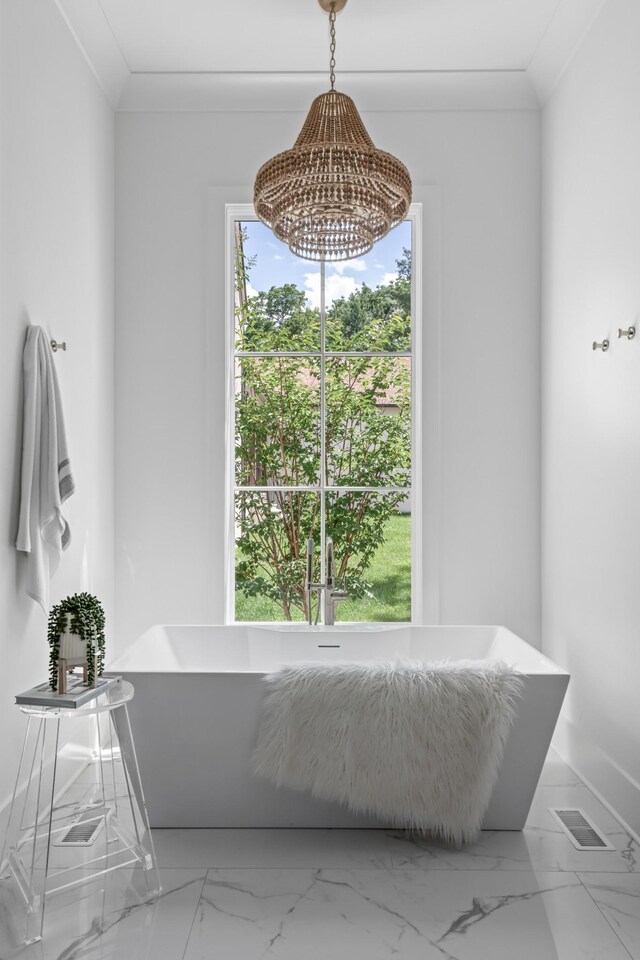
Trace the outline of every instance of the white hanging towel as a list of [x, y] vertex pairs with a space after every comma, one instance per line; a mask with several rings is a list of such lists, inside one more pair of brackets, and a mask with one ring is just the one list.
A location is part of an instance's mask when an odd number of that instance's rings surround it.
[[62, 553], [69, 545], [71, 534], [68, 520], [63, 511], [63, 504], [74, 492], [75, 486], [71, 472], [59, 388], [50, 343], [42, 328], [29, 324], [23, 353], [24, 396], [20, 518], [16, 547], [27, 554], [26, 592], [48, 612], [49, 582], [58, 567]]

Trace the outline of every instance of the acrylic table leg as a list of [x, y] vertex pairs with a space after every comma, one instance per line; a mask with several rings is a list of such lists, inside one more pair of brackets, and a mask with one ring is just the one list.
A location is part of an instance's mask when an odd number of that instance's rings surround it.
[[[39, 814], [43, 797], [46, 793], [46, 784], [43, 784], [43, 773], [46, 769], [47, 726], [41, 718], [29, 749], [25, 751], [25, 766], [30, 763], [21, 811], [14, 810], [12, 833], [8, 851], [12, 876], [26, 904], [26, 925], [24, 937], [26, 943], [35, 942], [41, 938], [41, 912], [43, 896], [42, 869], [40, 865], [40, 876], [35, 872], [38, 861], [38, 845], [41, 840]], [[27, 733], [28, 735], [34, 728], [29, 723]], [[22, 780], [20, 771], [17, 779]], [[38, 932], [34, 934], [35, 927]]]
[[[101, 724], [101, 712], [96, 708], [95, 717], [95, 730], [98, 755], [100, 803], [103, 811], [103, 839], [105, 846], [105, 857], [109, 853], [108, 848], [109, 842], [108, 819], [108, 811], [107, 796], [105, 786], [105, 766], [106, 760], [103, 751], [103, 740]], [[113, 757], [111, 754], [111, 766], [113, 769]], [[109, 721], [107, 717], [107, 725]]]
[[[111, 714], [119, 743], [132, 817], [141, 863], [145, 871], [145, 879], [149, 893], [160, 893], [161, 887], [152, 835], [150, 828], [129, 717], [126, 702], [112, 711]], [[136, 816], [136, 805], [139, 810]]]
[[18, 768], [10, 805], [9, 815], [2, 848], [0, 855], [0, 880], [9, 877], [11, 873], [9, 861], [9, 850], [15, 843], [16, 838], [12, 836], [12, 832], [15, 832], [14, 820], [14, 816], [17, 816], [17, 807], [16, 802], [19, 791], [26, 754], [26, 749], [29, 739], [31, 728], [31, 716], [27, 721], [27, 726], [24, 737], [19, 761]]
[[44, 723], [40, 756], [40, 767], [37, 773], [37, 791], [33, 841], [31, 855], [30, 876], [33, 895], [27, 909], [27, 925], [25, 941], [27, 945], [41, 940], [43, 932], [50, 861], [53, 820], [54, 816], [60, 723], [58, 719]]
[[120, 756], [120, 750], [117, 739], [117, 734], [111, 717], [109, 717], [108, 724], [109, 749], [111, 760], [111, 782], [110, 787], [112, 791], [113, 803], [113, 812], [115, 817], [118, 818], [118, 794], [115, 769], [115, 760], [116, 752]]
[[43, 794], [41, 775], [44, 766], [46, 724], [42, 718], [35, 724], [35, 718], [29, 717], [24, 739], [11, 803], [2, 856], [2, 876], [12, 878], [27, 910], [21, 916], [23, 923], [22, 939], [27, 943], [34, 942], [41, 938], [41, 925], [42, 887], [41, 878], [34, 873], [34, 865], [37, 861], [39, 834], [36, 816]]

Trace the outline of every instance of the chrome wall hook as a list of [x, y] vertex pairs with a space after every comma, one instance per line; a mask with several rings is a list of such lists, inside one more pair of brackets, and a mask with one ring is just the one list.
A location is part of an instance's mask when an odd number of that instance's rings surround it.
[[49, 342], [54, 353], [60, 350], [67, 351], [67, 346], [66, 342], [57, 342], [54, 338]]
[[602, 352], [606, 352], [609, 348], [609, 339], [604, 339], [601, 343], [594, 341], [592, 345], [592, 348], [594, 351], [598, 349], [602, 350]]
[[625, 330], [618, 328], [618, 338], [626, 338], [630, 340], [634, 339], [636, 332], [635, 326], [631, 326]]

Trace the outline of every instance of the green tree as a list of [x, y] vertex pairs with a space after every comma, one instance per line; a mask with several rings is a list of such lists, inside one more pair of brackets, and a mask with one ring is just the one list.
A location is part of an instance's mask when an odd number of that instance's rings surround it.
[[398, 279], [411, 281], [412, 269], [412, 253], [409, 248], [403, 247], [403, 256], [395, 261], [398, 269]]
[[[325, 464], [321, 463], [320, 410], [320, 360], [313, 357], [239, 357], [236, 364], [236, 482], [238, 486], [317, 486], [324, 468], [326, 485], [346, 487], [409, 486], [411, 462], [410, 369], [408, 358], [388, 356], [325, 359]], [[266, 596], [280, 604], [284, 620], [308, 616], [304, 585], [306, 540], [311, 536], [318, 543], [320, 531], [320, 497], [316, 492], [274, 491], [239, 492], [236, 503], [236, 586], [248, 596]], [[305, 294], [290, 283], [250, 298], [241, 295], [246, 285], [246, 263], [241, 255], [237, 270], [236, 342], [239, 352], [319, 351], [320, 314], [307, 306]], [[326, 532], [336, 540], [339, 577], [348, 577], [350, 596], [361, 596], [370, 589], [365, 575], [375, 553], [383, 543], [386, 522], [406, 496], [402, 491], [382, 494], [355, 492], [326, 494]], [[363, 285], [362, 289], [335, 304], [326, 317], [326, 343], [332, 351], [365, 349], [374, 352], [408, 348], [411, 319], [401, 303], [399, 284], [411, 281], [403, 277], [373, 291]], [[320, 576], [316, 554], [315, 579]]]

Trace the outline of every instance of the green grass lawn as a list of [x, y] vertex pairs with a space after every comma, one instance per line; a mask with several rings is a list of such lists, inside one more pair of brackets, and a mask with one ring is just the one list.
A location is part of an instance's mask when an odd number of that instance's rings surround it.
[[[385, 542], [378, 550], [367, 573], [367, 578], [371, 585], [371, 596], [340, 602], [336, 608], [336, 618], [341, 621], [357, 621], [374, 622], [407, 621], [411, 620], [411, 516], [406, 514], [390, 517], [385, 529]], [[240, 591], [236, 591], [236, 619], [240, 621], [283, 621], [282, 607], [266, 598], [247, 597]], [[294, 620], [303, 620], [302, 612], [295, 612]]]

